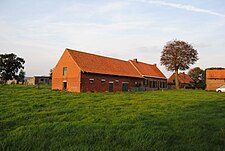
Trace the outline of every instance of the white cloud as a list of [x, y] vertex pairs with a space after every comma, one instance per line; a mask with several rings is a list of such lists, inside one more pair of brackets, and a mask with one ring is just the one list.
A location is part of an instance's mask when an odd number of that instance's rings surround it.
[[204, 13], [217, 16], [224, 17], [225, 17], [225, 14], [219, 13], [211, 10], [199, 8], [191, 5], [187, 5], [176, 3], [169, 3], [164, 1], [156, 0], [141, 0], [139, 1], [155, 4], [165, 6], [176, 8], [185, 10], [194, 12], [203, 13]]

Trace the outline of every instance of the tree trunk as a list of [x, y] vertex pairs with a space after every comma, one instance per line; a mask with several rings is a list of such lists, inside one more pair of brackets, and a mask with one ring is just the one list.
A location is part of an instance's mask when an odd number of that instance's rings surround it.
[[178, 91], [179, 87], [178, 74], [178, 69], [175, 69], [175, 80], [176, 88]]
[[6, 85], [8, 80], [3, 80], [4, 83], [2, 84]]

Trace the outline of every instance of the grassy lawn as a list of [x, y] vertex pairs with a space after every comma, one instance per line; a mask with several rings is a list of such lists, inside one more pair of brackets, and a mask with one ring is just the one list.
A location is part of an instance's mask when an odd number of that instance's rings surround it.
[[0, 86], [0, 150], [20, 150], [24, 151], [29, 150], [98, 150], [126, 150], [130, 151], [145, 150], [194, 150], [198, 151], [217, 150], [225, 150], [225, 93], [208, 92], [199, 90], [162, 91], [127, 93], [72, 93], [55, 91], [51, 91], [49, 87], [42, 87], [39, 89], [29, 86]]

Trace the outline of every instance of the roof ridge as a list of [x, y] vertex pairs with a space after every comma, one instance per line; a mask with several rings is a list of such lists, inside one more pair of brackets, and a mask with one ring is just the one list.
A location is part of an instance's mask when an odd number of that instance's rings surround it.
[[75, 51], [79, 53], [83, 53], [96, 56], [101, 57], [112, 59], [122, 61], [127, 62], [129, 61], [124, 60], [111, 57], [100, 55], [95, 54], [91, 53], [78, 50], [74, 50], [72, 49], [66, 48], [66, 50], [71, 51]]
[[138, 73], [142, 76], [144, 75], [139, 71], [139, 69], [133, 64], [132, 60], [128, 60], [128, 61], [135, 69], [135, 71], [136, 69]]
[[[153, 76], [154, 74], [154, 77], [162, 78], [166, 78], [166, 76], [160, 71], [156, 65], [157, 64], [150, 64], [146, 63], [133, 60], [128, 60], [133, 64], [131, 65], [135, 66], [135, 69], [138, 70], [139, 73], [143, 76]], [[143, 67], [147, 69], [149, 70], [147, 72], [144, 68], [143, 70]]]
[[[155, 66], [154, 64], [144, 63], [146, 62], [137, 61], [137, 63], [140, 63], [148, 65]], [[127, 60], [130, 61], [134, 61], [131, 59]]]

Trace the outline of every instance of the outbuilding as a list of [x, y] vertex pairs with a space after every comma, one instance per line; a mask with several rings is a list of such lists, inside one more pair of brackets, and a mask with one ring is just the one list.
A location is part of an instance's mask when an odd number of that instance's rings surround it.
[[[185, 72], [181, 72], [178, 74], [179, 88], [185, 88], [194, 84], [194, 82], [192, 78], [187, 74]], [[175, 73], [174, 73], [169, 77], [168, 82], [168, 87], [171, 89], [175, 89]]]
[[225, 68], [210, 68], [206, 69], [206, 90], [215, 90], [220, 87], [220, 86], [225, 85]]

